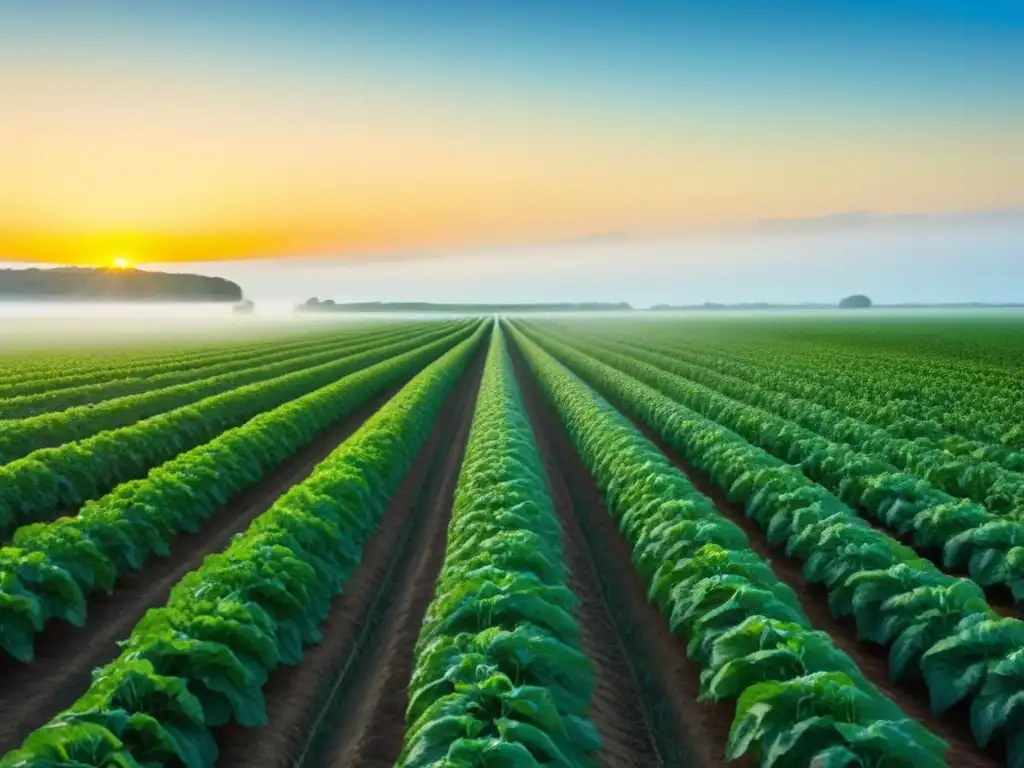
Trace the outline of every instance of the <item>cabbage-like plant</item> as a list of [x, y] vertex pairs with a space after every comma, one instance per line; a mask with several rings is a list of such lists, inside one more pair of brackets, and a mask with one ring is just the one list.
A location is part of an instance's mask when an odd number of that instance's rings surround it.
[[[888, 615], [888, 609], [899, 605], [890, 601], [923, 588], [948, 588], [952, 587], [943, 575], [932, 570], [916, 567], [904, 562], [884, 569], [861, 570], [849, 576], [843, 584], [842, 595], [850, 595], [850, 608], [855, 619], [859, 639], [884, 645], [888, 639], [887, 632], [892, 631], [883, 624]], [[976, 596], [980, 591], [975, 586], [966, 581], [963, 586], [967, 590], [974, 586]]]
[[1024, 649], [1019, 649], [1011, 652], [1004, 658], [989, 668], [984, 684], [971, 706], [971, 725], [973, 733], [982, 746], [986, 746], [997, 731], [1004, 732], [1008, 746], [1007, 765], [1018, 765], [1024, 758], [1024, 739], [1021, 735], [1024, 730], [1024, 697], [1020, 693], [1024, 680]]
[[752, 551], [743, 549], [731, 551], [715, 544], [706, 544], [693, 552], [692, 556], [665, 562], [649, 582], [648, 599], [656, 602], [663, 611], [670, 611], [673, 605], [681, 601], [704, 580], [716, 576], [730, 575], [743, 577], [748, 582], [768, 589], [780, 600], [796, 611], [801, 618], [806, 621], [798, 600], [790, 588], [777, 580], [768, 565]]
[[723, 699], [737, 699], [746, 689], [759, 682], [788, 680], [816, 672], [841, 672], [869, 691], [874, 691], [864, 678], [853, 660], [836, 648], [826, 633], [811, 630], [802, 625], [759, 616], [752, 616], [737, 626], [718, 635], [713, 642], [701, 675], [701, 700], [719, 701]]
[[1024, 527], [1015, 521], [995, 521], [965, 530], [948, 538], [943, 549], [943, 562], [946, 567], [967, 570], [973, 579], [983, 586], [1001, 583], [1013, 583], [1016, 579], [1008, 561], [1008, 554], [1011, 550], [1024, 548]]
[[738, 701], [736, 718], [730, 733], [726, 756], [732, 760], [753, 752], [762, 768], [796, 768], [809, 765], [828, 765], [828, 760], [850, 755], [868, 765], [881, 764], [895, 768], [919, 768], [944, 766], [946, 745], [918, 723], [902, 716], [892, 704], [863, 690], [844, 674], [819, 672], [783, 682], [758, 683], [746, 690]]
[[0, 647], [20, 661], [29, 662], [34, 656], [33, 637], [50, 618], [58, 618], [76, 626], [83, 626], [85, 619], [85, 597], [77, 583], [66, 570], [50, 562], [44, 554], [39, 552], [24, 552], [12, 547], [0, 548]]
[[921, 670], [929, 689], [933, 712], [941, 713], [967, 698], [973, 698], [983, 688], [990, 673], [997, 665], [1024, 646], [1024, 624], [1012, 619], [997, 619], [988, 614], [976, 613], [962, 620], [951, 635], [938, 642], [921, 657]]
[[479, 679], [471, 683], [458, 683], [455, 692], [437, 700], [407, 729], [405, 746], [398, 762], [404, 768], [424, 768], [435, 765], [449, 753], [454, 743], [462, 740], [494, 739], [523, 746], [538, 764], [575, 768], [595, 765], [587, 755], [597, 749], [598, 735], [592, 724], [578, 717], [561, 715], [548, 690], [535, 686], [517, 686], [506, 676], [491, 668], [477, 667]]

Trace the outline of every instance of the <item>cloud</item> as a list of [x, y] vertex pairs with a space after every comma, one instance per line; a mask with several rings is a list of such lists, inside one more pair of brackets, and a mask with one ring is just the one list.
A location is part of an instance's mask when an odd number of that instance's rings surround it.
[[815, 217], [759, 220], [750, 229], [755, 232], [788, 234], [921, 229], [933, 228], [938, 229], [976, 227], [1024, 227], [1024, 206], [1007, 208], [973, 211], [958, 211], [939, 213], [917, 213], [879, 214], [866, 211], [844, 212]]

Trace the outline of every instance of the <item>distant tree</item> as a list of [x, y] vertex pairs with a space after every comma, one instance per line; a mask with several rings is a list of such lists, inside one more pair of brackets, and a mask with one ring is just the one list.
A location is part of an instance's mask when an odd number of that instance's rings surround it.
[[233, 313], [238, 315], [253, 314], [254, 310], [254, 303], [249, 300], [243, 300], [234, 305], [233, 309]]
[[870, 298], [864, 295], [856, 294], [842, 299], [839, 303], [839, 308], [869, 308], [872, 306], [872, 302]]
[[165, 273], [127, 269], [112, 270], [104, 269], [59, 267], [46, 269], [0, 269], [0, 301], [108, 301], [237, 302], [243, 298], [240, 286], [222, 278], [187, 274]]

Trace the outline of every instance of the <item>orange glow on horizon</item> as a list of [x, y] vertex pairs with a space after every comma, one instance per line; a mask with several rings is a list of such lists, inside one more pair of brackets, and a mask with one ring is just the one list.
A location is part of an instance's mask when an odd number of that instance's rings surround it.
[[[887, 213], [997, 208], [1019, 203], [1024, 172], [1024, 136], [1013, 126], [951, 123], [923, 136], [912, 131], [870, 132], [827, 123], [807, 125], [799, 138], [755, 123], [725, 131], [717, 123], [694, 120], [652, 125], [625, 113], [605, 120], [568, 117], [551, 104], [543, 110], [445, 110], [387, 102], [327, 100], [284, 110], [274, 95], [192, 92], [173, 80], [158, 88], [99, 78], [103, 90], [87, 82], [50, 82], [40, 73], [21, 80], [0, 70], [0, 90], [12, 85], [9, 111], [19, 119], [0, 121], [0, 146], [19, 147], [0, 160], [0, 260], [107, 267], [115, 254], [146, 264], [325, 255], [364, 260], [378, 256], [555, 241], [609, 232], [652, 234], [718, 229], [764, 218], [811, 217], [858, 209]], [[966, 154], [963, 136], [970, 131], [976, 138]]]

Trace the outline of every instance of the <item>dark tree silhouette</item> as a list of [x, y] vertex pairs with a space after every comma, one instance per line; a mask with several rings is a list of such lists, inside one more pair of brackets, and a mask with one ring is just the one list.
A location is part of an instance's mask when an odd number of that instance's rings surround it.
[[872, 302], [870, 298], [864, 295], [856, 294], [842, 299], [839, 303], [839, 308], [869, 308], [872, 306]]
[[51, 269], [0, 269], [0, 301], [110, 301], [141, 302], [158, 301], [181, 302], [239, 302], [243, 299], [242, 289], [236, 284], [223, 278], [186, 274], [176, 274], [125, 269], [55, 268]]

